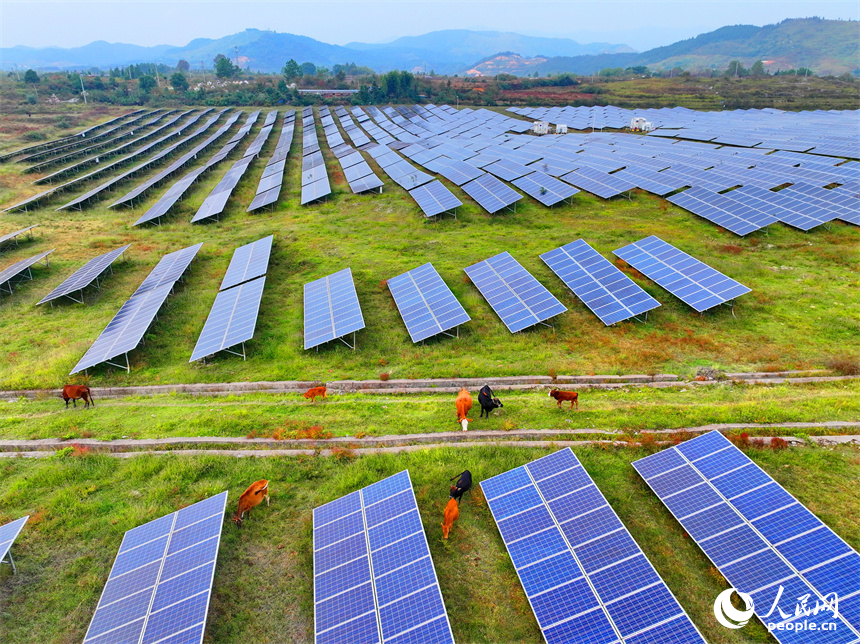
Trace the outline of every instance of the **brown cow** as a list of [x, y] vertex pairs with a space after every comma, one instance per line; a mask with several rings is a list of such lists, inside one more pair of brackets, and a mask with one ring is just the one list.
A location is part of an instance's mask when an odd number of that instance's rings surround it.
[[462, 431], [467, 431], [468, 427], [468, 423], [472, 421], [466, 417], [472, 407], [473, 401], [471, 396], [467, 389], [463, 388], [459, 392], [455, 402], [457, 413], [457, 420], [462, 426]]
[[89, 386], [69, 385], [64, 385], [61, 397], [65, 400], [65, 406], [68, 407], [68, 402], [71, 400], [76, 408], [76, 399], [82, 399], [85, 403], [85, 409], [91, 405], [94, 407], [94, 401]]
[[326, 398], [326, 386], [320, 386], [309, 389], [306, 393], [302, 394], [306, 399], [310, 399], [315, 403], [315, 397], [320, 396], [324, 399]]
[[557, 400], [557, 405], [560, 409], [562, 401], [570, 401], [570, 409], [573, 409], [574, 405], [575, 405], [578, 411], [578, 392], [573, 392], [563, 391], [556, 389], [554, 389], [549, 392], [549, 396]]
[[265, 497], [268, 508], [270, 499], [268, 492], [268, 481], [264, 479], [251, 484], [240, 497], [237, 510], [232, 519], [235, 524], [236, 522], [237, 527], [241, 527], [246, 513], [249, 514], [251, 509], [261, 503]]
[[442, 525], [443, 531], [443, 538], [448, 539], [450, 529], [452, 528], [454, 522], [459, 516], [459, 509], [457, 501], [452, 497], [448, 502], [444, 511], [444, 516]]

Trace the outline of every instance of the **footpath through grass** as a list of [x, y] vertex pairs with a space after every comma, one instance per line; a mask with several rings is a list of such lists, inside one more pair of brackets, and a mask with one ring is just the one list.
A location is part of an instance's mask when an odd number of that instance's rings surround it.
[[[220, 644], [311, 642], [313, 638], [312, 508], [408, 468], [457, 642], [494, 644], [542, 642], [541, 635], [478, 485], [465, 497], [449, 543], [442, 543], [440, 524], [450, 477], [468, 467], [478, 482], [546, 454], [549, 450], [476, 447], [464, 449], [431, 449], [408, 454], [366, 456], [355, 459], [299, 458], [237, 459], [229, 457], [141, 456], [126, 460], [94, 455], [38, 460], [17, 459], [0, 461], [0, 523], [30, 513], [31, 518], [14, 548], [19, 575], [0, 570], [0, 642], [60, 644], [82, 640], [125, 531], [226, 489], [230, 492], [228, 507], [232, 514], [239, 494], [255, 479], [270, 479], [272, 507], [260, 506], [238, 531], [226, 516], [205, 641]], [[761, 625], [754, 622], [737, 632], [718, 626], [712, 612], [713, 600], [728, 585], [629, 465], [647, 453], [641, 449], [585, 448], [575, 450], [591, 476], [708, 641], [714, 644], [771, 641]], [[860, 452], [851, 448], [828, 449], [805, 447], [777, 451], [750, 449], [749, 455], [855, 548], [860, 547], [857, 519], [860, 514]]]

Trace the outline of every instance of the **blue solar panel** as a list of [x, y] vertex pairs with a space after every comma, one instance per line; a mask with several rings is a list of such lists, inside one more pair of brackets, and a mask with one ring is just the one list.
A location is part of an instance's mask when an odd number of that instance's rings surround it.
[[437, 180], [431, 182], [413, 189], [409, 193], [414, 199], [427, 217], [432, 217], [453, 210], [462, 205], [462, 204], [442, 183]]
[[[811, 609], [815, 602], [832, 601], [834, 592], [838, 600], [838, 619], [829, 611], [813, 617], [810, 621], [828, 620], [837, 626], [827, 634], [827, 642], [855, 642], [860, 636], [860, 613], [843, 610], [844, 599], [860, 597], [860, 555], [847, 544], [721, 434], [714, 431], [634, 462], [633, 466], [734, 588], [752, 596], [756, 615], [765, 623], [791, 623], [796, 619], [795, 605], [807, 595]], [[770, 631], [780, 642], [799, 642], [798, 633], [780, 628]]]
[[506, 207], [514, 205], [522, 196], [490, 174], [483, 174], [479, 177], [463, 185], [463, 190], [468, 194], [483, 208], [488, 212], [492, 214]]
[[259, 240], [240, 247], [235, 250], [229, 266], [220, 286], [220, 290], [224, 290], [266, 274], [268, 266], [273, 240], [273, 234]]
[[366, 644], [388, 642], [412, 642], [426, 644], [453, 644], [453, 638], [408, 472], [404, 471], [313, 510], [315, 644]]
[[[20, 260], [0, 271], [0, 289], [7, 290], [10, 294], [13, 292], [12, 287], [13, 280], [20, 278], [25, 278], [32, 279], [31, 267], [43, 259], [48, 266], [48, 255], [56, 249], [52, 249], [22, 260]], [[24, 275], [25, 271], [27, 275]]]
[[[570, 449], [570, 447], [481, 482], [482, 489], [539, 625], [548, 643], [586, 642], [590, 644], [614, 644], [618, 642], [674, 641], [687, 643], [704, 642], [703, 638]], [[660, 639], [662, 633], [673, 633], [669, 639]]]
[[515, 179], [512, 183], [519, 188], [541, 203], [549, 207], [561, 202], [578, 193], [579, 190], [539, 171], [535, 171], [525, 176]]
[[[7, 563], [11, 565], [15, 571], [14, 561], [10, 552], [11, 547], [29, 518], [29, 514], [16, 520], [0, 526], [0, 563]], [[8, 557], [8, 563], [6, 560]]]
[[305, 284], [304, 289], [304, 348], [308, 349], [357, 331], [365, 326], [352, 276], [351, 269], [347, 268], [315, 281]]
[[466, 268], [465, 272], [512, 333], [519, 331], [544, 321], [567, 310], [555, 297], [507, 252], [504, 252]]
[[108, 579], [84, 640], [85, 644], [180, 642], [189, 644], [202, 642], [227, 499], [226, 491], [126, 532]]
[[141, 284], [133, 295], [138, 295], [167, 284], [173, 284], [180, 279], [203, 244], [203, 242], [168, 254], [163, 257]]
[[717, 305], [731, 301], [752, 290], [654, 236], [650, 236], [614, 251], [614, 254], [673, 294], [700, 313]]
[[189, 361], [193, 362], [238, 345], [243, 344], [243, 351], [240, 355], [244, 358], [244, 342], [253, 338], [259, 311], [265, 280], [264, 276], [219, 293], [214, 303]]
[[427, 263], [403, 274], [389, 279], [387, 283], [413, 342], [418, 342], [467, 322], [471, 319], [431, 263]]
[[779, 221], [778, 217], [762, 211], [740, 201], [733, 199], [731, 191], [726, 196], [701, 187], [695, 187], [666, 198], [668, 201], [733, 232], [738, 235], [743, 236]]
[[80, 302], [70, 294], [81, 291], [98, 279], [130, 246], [129, 244], [99, 256], [92, 259], [65, 280], [48, 295], [41, 299], [37, 304], [45, 303], [64, 296]]
[[550, 268], [607, 326], [642, 314], [659, 306], [660, 304], [584, 241], [580, 239], [543, 254], [539, 256]]

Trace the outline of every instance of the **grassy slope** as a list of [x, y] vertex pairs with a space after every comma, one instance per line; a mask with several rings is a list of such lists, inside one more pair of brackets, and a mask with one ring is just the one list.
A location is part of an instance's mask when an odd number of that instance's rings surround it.
[[[93, 385], [238, 380], [372, 378], [385, 371], [393, 377], [501, 375], [556, 372], [571, 373], [689, 372], [704, 363], [736, 369], [819, 366], [832, 355], [860, 351], [860, 301], [856, 298], [860, 229], [841, 223], [805, 235], [780, 224], [742, 239], [646, 193], [606, 202], [581, 192], [571, 205], [549, 210], [525, 198], [513, 214], [487, 215], [456, 187], [451, 188], [464, 202], [457, 221], [425, 222], [406, 193], [388, 182], [384, 195], [352, 196], [326, 149], [335, 193], [328, 202], [300, 208], [298, 138], [288, 163], [284, 193], [275, 211], [252, 216], [243, 212], [278, 136], [276, 130], [235, 191], [222, 221], [199, 227], [187, 222], [226, 169], [229, 161], [199, 182], [162, 227], [133, 229], [128, 225], [165, 190], [155, 190], [135, 212], [107, 210], [105, 200], [82, 212], [6, 213], [0, 219], [2, 232], [39, 222], [37, 241], [2, 254], [2, 266], [46, 248], [58, 248], [50, 269], [36, 269], [35, 278], [0, 303], [0, 387], [58, 386], [109, 320], [163, 254], [200, 241], [206, 242], [185, 281], [168, 301], [142, 347], [132, 353], [132, 375], [104, 366], [91, 372]], [[611, 259], [611, 250], [654, 233], [753, 288], [753, 293], [738, 300], [736, 320], [725, 307], [701, 317], [647, 279], [633, 278], [664, 305], [644, 324], [629, 323], [606, 329], [541, 262], [537, 255], [581, 236]], [[206, 365], [187, 363], [234, 248], [273, 232], [277, 236], [255, 339], [249, 345], [249, 361], [223, 355]], [[462, 271], [464, 267], [507, 249], [571, 309], [556, 320], [556, 329], [540, 328], [511, 336]], [[412, 345], [383, 280], [431, 260], [472, 317], [457, 339], [437, 338], [422, 345]], [[358, 335], [358, 352], [333, 344], [313, 353], [302, 351], [302, 284], [350, 265], [368, 327]], [[88, 258], [124, 243], [132, 243], [127, 264], [119, 266], [100, 291], [89, 293], [87, 306], [33, 307], [40, 297]], [[3, 165], [3, 172], [20, 186], [18, 171]], [[148, 176], [143, 175], [124, 186], [117, 196]], [[4, 149], [23, 144], [5, 138]], [[258, 124], [240, 150], [253, 140]], [[73, 196], [50, 202], [55, 207]]]
[[[7, 439], [74, 438], [157, 438], [187, 436], [290, 436], [292, 432], [318, 425], [333, 436], [406, 434], [457, 430], [452, 395], [337, 395], [314, 405], [297, 394], [278, 396], [262, 394], [211, 398], [178, 395], [96, 401], [96, 410], [64, 409], [62, 400], [50, 399], [0, 402], [0, 436]], [[506, 429], [601, 429], [626, 432], [644, 429], [680, 428], [715, 423], [773, 423], [834, 420], [857, 420], [860, 416], [860, 380], [810, 385], [743, 386], [730, 384], [689, 390], [636, 388], [580, 392], [580, 411], [559, 410], [544, 392], [498, 392], [505, 407], [494, 411], [490, 419], [480, 420], [477, 401], [472, 413], [474, 430], [498, 430], [502, 439]], [[798, 430], [809, 435], [824, 431]]]
[[[230, 492], [229, 508], [233, 509], [238, 494], [252, 481], [263, 477], [271, 480], [272, 506], [258, 509], [240, 532], [228, 523], [224, 529], [207, 629], [206, 642], [310, 642], [312, 638], [312, 508], [408, 467], [457, 642], [539, 642], [541, 637], [484, 499], [477, 488], [464, 499], [461, 515], [448, 544], [442, 543], [439, 522], [447, 495], [446, 479], [467, 466], [479, 481], [547, 453], [541, 450], [484, 448], [428, 450], [410, 454], [364, 457], [353, 461], [329, 459], [236, 459], [225, 457], [140, 457], [130, 460], [88, 456], [40, 461], [17, 460], [0, 462], [0, 522], [28, 513], [33, 516], [14, 549], [20, 573], [13, 578], [7, 570], [0, 572], [0, 641], [62, 643], [81, 641], [125, 530], [227, 488]], [[628, 464], [646, 454], [639, 450], [589, 448], [576, 451], [587, 470], [709, 642], [714, 644], [769, 641], [761, 625], [752, 623], [739, 632], [722, 628], [714, 621], [711, 603], [725, 582]], [[860, 512], [860, 502], [845, 481], [860, 482], [860, 457], [856, 451], [806, 448], [775, 452], [750, 450], [753, 458], [854, 547], [860, 547], [860, 534], [854, 519]]]

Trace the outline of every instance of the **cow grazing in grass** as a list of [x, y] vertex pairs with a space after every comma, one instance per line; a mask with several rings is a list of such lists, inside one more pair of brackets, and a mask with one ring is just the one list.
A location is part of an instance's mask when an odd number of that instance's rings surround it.
[[562, 401], [570, 401], [570, 409], [572, 409], [575, 405], [578, 411], [578, 393], [576, 392], [563, 391], [556, 389], [554, 389], [549, 392], [549, 397], [556, 399], [558, 408], [559, 407], [560, 409]]
[[504, 407], [498, 398], [494, 397], [492, 390], [487, 384], [479, 392], [478, 400], [481, 407], [481, 416], [482, 418], [485, 412], [488, 419], [492, 409]]
[[246, 513], [249, 514], [251, 509], [259, 504], [265, 499], [268, 507], [270, 500], [268, 490], [268, 481], [264, 479], [251, 484], [240, 497], [237, 510], [232, 519], [235, 524], [236, 522], [237, 527], [241, 527]]
[[326, 397], [326, 386], [320, 386], [309, 389], [306, 393], [302, 394], [306, 399], [310, 399], [313, 403], [318, 395], [323, 399], [327, 398]]
[[457, 421], [461, 424], [463, 432], [468, 430], [468, 424], [472, 420], [467, 418], [468, 412], [472, 409], [473, 401], [471, 395], [464, 387], [459, 392], [455, 402], [457, 414]]
[[450, 497], [459, 503], [464, 492], [468, 491], [472, 485], [472, 476], [470, 470], [465, 470], [459, 476], [452, 477], [451, 481], [457, 480], [455, 484], [450, 487]]
[[454, 521], [458, 519], [459, 515], [459, 509], [457, 501], [452, 497], [448, 502], [444, 511], [444, 516], [442, 525], [443, 533], [443, 538], [447, 540]]
[[70, 385], [64, 385], [62, 393], [62, 397], [65, 401], [66, 409], [68, 406], [68, 402], [71, 400], [76, 408], [76, 399], [82, 399], [85, 403], [85, 408], [88, 408], [91, 403], [94, 408], [94, 402], [90, 388], [88, 386]]

